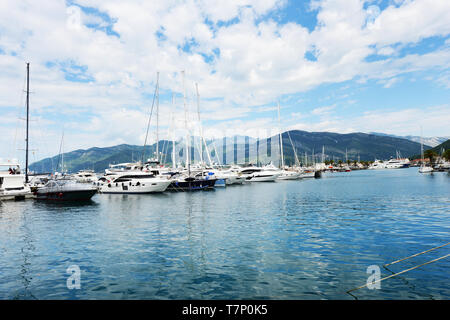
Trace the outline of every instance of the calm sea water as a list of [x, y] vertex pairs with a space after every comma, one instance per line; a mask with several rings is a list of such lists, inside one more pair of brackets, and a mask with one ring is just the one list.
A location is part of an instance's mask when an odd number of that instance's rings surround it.
[[[362, 289], [350, 295], [344, 292], [367, 282], [369, 265], [379, 265], [382, 277], [445, 255], [450, 252], [450, 245], [392, 266], [386, 269], [382, 265], [450, 241], [450, 174], [420, 175], [415, 168], [406, 169], [325, 174], [322, 179], [253, 184], [193, 193], [167, 193], [156, 195], [95, 195], [89, 204], [75, 206], [28, 201], [0, 203], [0, 299], [356, 299], [450, 299], [450, 257], [382, 282], [379, 290]], [[77, 264], [81, 271], [81, 288], [69, 290], [66, 285], [67, 267]]]

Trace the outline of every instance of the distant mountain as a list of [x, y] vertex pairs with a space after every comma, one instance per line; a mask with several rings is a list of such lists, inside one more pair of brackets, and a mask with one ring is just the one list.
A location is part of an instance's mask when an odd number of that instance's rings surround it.
[[[440, 156], [443, 151], [450, 149], [450, 139], [430, 149]], [[419, 159], [421, 158], [421, 154], [420, 153], [414, 154], [416, 155], [411, 156], [411, 159]]]
[[[450, 136], [447, 136], [443, 137], [424, 137], [422, 138], [423, 144], [429, 146], [434, 147], [450, 139]], [[410, 136], [412, 135], [404, 136], [400, 136], [381, 133], [371, 132], [370, 134], [378, 135], [383, 136], [388, 136], [406, 139], [416, 142], [420, 143], [422, 137], [418, 136]]]
[[[132, 145], [122, 144], [117, 146], [100, 148], [98, 147], [94, 147], [87, 150], [77, 150], [66, 153], [63, 154], [64, 168], [67, 172], [76, 172], [83, 169], [89, 169], [98, 172], [103, 171], [111, 164], [134, 161], [141, 159], [142, 155], [143, 147]], [[51, 158], [47, 158], [30, 165], [30, 170], [36, 172], [52, 172], [57, 171], [61, 172], [62, 157], [59, 155]], [[152, 145], [146, 150], [147, 156], [154, 151]]]
[[[313, 152], [315, 161], [320, 161], [323, 146], [326, 159], [345, 160], [346, 152], [348, 160], [363, 160], [388, 159], [395, 156], [398, 151], [404, 158], [420, 153], [420, 144], [411, 140], [385, 135], [358, 133], [342, 134], [327, 132], [310, 132], [295, 130], [282, 133], [283, 141], [283, 147], [286, 164], [295, 163], [294, 147], [299, 159], [303, 162], [306, 154], [308, 162], [312, 161]], [[155, 144], [145, 147], [145, 156], [143, 156], [143, 146], [122, 144], [117, 146], [102, 148], [97, 147], [86, 150], [76, 150], [64, 154], [64, 168], [69, 172], [74, 172], [84, 169], [91, 169], [102, 173], [110, 164], [136, 161], [149, 158], [154, 155], [156, 148]], [[276, 159], [274, 155], [279, 154], [279, 136], [269, 138], [258, 141], [253, 138], [248, 138], [248, 144], [244, 143], [246, 137], [239, 137], [238, 144], [234, 147], [234, 139], [230, 137], [225, 138], [226, 163], [235, 163], [254, 162], [258, 160], [263, 163]], [[29, 170], [37, 172], [46, 172], [61, 171], [61, 156], [57, 156], [32, 163]], [[212, 161], [224, 162], [222, 139], [207, 142]], [[167, 141], [160, 141], [160, 149], [162, 156], [169, 165], [171, 161], [172, 144]], [[184, 161], [183, 153], [177, 148], [177, 159]], [[198, 150], [191, 147], [191, 155], [195, 154], [198, 160]], [[256, 159], [256, 151], [258, 147], [260, 156]], [[425, 150], [431, 147], [425, 146]]]
[[443, 149], [444, 151], [450, 149], [450, 139], [433, 148], [431, 149], [435, 152], [439, 154], [440, 154]]
[[[346, 150], [348, 160], [358, 160], [356, 159], [372, 161], [376, 159], [388, 159], [396, 156], [397, 152], [403, 157], [408, 157], [417, 153], [420, 148], [420, 144], [416, 142], [401, 138], [361, 133], [342, 134], [327, 132], [310, 132], [294, 130], [289, 132], [291, 138], [299, 156], [306, 151], [309, 155], [314, 151], [318, 160], [323, 146], [325, 150], [326, 159], [345, 160]], [[283, 134], [284, 153], [292, 158], [293, 155], [292, 147], [287, 132]], [[425, 146], [425, 150], [431, 147]]]

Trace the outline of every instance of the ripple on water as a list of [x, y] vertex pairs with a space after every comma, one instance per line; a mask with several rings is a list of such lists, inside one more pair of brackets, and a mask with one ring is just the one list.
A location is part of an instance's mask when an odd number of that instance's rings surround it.
[[[449, 176], [436, 173], [433, 178], [418, 175], [415, 168], [403, 170], [369, 171], [327, 174], [322, 179], [233, 186], [211, 192], [182, 193], [136, 196], [96, 195], [89, 204], [74, 206], [31, 201], [0, 203], [0, 298], [5, 299], [327, 299], [354, 299], [344, 291], [366, 283], [368, 266], [383, 264], [448, 242], [450, 228], [449, 211]], [[381, 290], [358, 290], [353, 295], [360, 299], [450, 299], [449, 258], [383, 282]], [[443, 249], [380, 270], [384, 276], [446, 254], [450, 248]], [[67, 267], [76, 264], [81, 268], [81, 290], [67, 290]]]

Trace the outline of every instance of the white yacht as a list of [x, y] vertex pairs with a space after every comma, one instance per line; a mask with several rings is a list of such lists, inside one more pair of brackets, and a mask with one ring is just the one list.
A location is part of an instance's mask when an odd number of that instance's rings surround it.
[[32, 196], [31, 190], [29, 186], [25, 183], [25, 174], [21, 174], [19, 162], [15, 160], [9, 161], [4, 161], [0, 160], [0, 200], [17, 200]]
[[431, 166], [427, 166], [425, 165], [424, 154], [423, 144], [422, 137], [422, 127], [421, 129], [421, 136], [420, 140], [421, 144], [421, 165], [418, 171], [420, 172], [418, 173], [431, 173], [433, 172], [433, 168]]
[[386, 169], [386, 164], [379, 160], [375, 160], [368, 168], [370, 170]]
[[212, 169], [214, 170], [210, 170], [210, 172], [214, 173], [214, 177], [218, 179], [224, 179], [226, 185], [241, 184], [245, 181], [245, 178], [241, 176], [236, 172], [231, 170], [232, 169], [226, 170], [222, 170]]
[[117, 174], [125, 172], [135, 171], [138, 172], [142, 171], [143, 166], [138, 162], [136, 163], [124, 163], [114, 164], [110, 164], [108, 169], [105, 169], [105, 173], [108, 174]]
[[276, 180], [281, 174], [281, 170], [273, 166], [269, 165], [264, 167], [257, 167], [253, 166], [249, 167], [241, 168], [240, 175], [248, 181], [251, 182], [272, 182]]
[[79, 172], [73, 175], [73, 178], [78, 182], [87, 183], [91, 183], [99, 181], [94, 171], [92, 170], [80, 170]]
[[300, 177], [301, 178], [314, 178], [315, 176], [315, 171], [310, 169], [305, 169], [301, 172]]
[[410, 162], [409, 159], [398, 159], [400, 158], [394, 159], [395, 158], [391, 159], [385, 164], [386, 169], [392, 169], [407, 168], [410, 166]]
[[295, 180], [300, 178], [301, 174], [302, 173], [298, 171], [288, 170], [282, 170], [281, 174], [279, 175], [277, 179], [282, 180]]
[[431, 173], [433, 172], [433, 168], [428, 166], [421, 166], [419, 169], [419, 173]]
[[167, 178], [156, 177], [154, 174], [140, 171], [130, 171], [125, 173], [108, 174], [100, 178], [97, 184], [99, 187], [99, 192], [103, 193], [128, 194], [141, 194], [159, 192], [164, 192], [168, 187], [172, 181]]

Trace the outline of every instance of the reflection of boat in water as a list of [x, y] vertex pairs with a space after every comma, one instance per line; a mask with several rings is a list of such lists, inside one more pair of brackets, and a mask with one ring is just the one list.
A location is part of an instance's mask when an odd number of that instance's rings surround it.
[[97, 188], [89, 184], [79, 183], [73, 180], [68, 180], [63, 179], [59, 180], [51, 180], [47, 182], [44, 186], [39, 188], [35, 193], [37, 200], [58, 201], [83, 201], [90, 200], [97, 192]]

